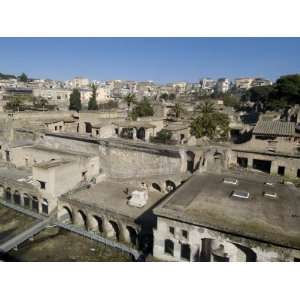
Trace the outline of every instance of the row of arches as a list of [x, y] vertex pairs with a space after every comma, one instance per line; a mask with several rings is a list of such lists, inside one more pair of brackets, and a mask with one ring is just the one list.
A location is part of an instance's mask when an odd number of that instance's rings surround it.
[[81, 209], [77, 209], [66, 205], [63, 205], [59, 212], [59, 218], [65, 222], [71, 224], [82, 227], [86, 230], [95, 232], [106, 237], [119, 241], [126, 242], [138, 248], [138, 235], [136, 230], [134, 227], [120, 223], [120, 222], [102, 215], [102, 216], [95, 214], [88, 214]]
[[0, 195], [5, 201], [10, 202], [17, 205], [22, 206], [27, 209], [29, 209], [37, 213], [41, 213], [47, 215], [49, 214], [49, 205], [48, 200], [44, 198], [40, 198], [34, 195], [30, 195], [26, 193], [22, 193], [18, 190], [14, 190], [13, 191], [11, 187], [5, 187], [0, 185]]
[[153, 182], [151, 185], [152, 189], [159, 192], [164, 192], [164, 191], [168, 193], [173, 191], [175, 190], [177, 186], [176, 185], [173, 181], [169, 180], [165, 180], [167, 181], [161, 183]]

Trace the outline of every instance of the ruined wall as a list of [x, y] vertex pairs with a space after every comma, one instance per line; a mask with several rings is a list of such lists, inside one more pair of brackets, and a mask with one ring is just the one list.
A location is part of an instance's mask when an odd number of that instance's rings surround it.
[[[257, 241], [224, 233], [198, 226], [161, 217], [158, 217], [157, 224], [157, 228], [154, 232], [154, 246], [153, 250], [154, 256], [162, 260], [171, 261], [184, 261], [185, 259], [181, 258], [181, 244], [189, 244], [191, 251], [191, 261], [199, 261], [201, 257], [201, 253], [206, 252], [209, 261], [214, 261], [214, 254], [217, 253], [224, 256], [229, 261], [239, 262], [252, 261], [294, 261], [295, 258], [300, 258], [300, 250], [277, 246], [267, 243]], [[164, 245], [166, 238], [174, 242], [174, 255], [172, 255], [165, 253]], [[182, 229], [188, 232], [188, 236], [184, 237], [182, 233]], [[204, 247], [205, 243], [204, 240], [209, 240], [209, 247]], [[169, 227], [174, 227], [174, 234], [170, 233]]]
[[138, 177], [174, 175], [182, 173], [186, 171], [186, 157], [179, 151], [161, 151], [148, 149], [130, 148], [122, 147], [122, 145], [100, 145], [99, 149], [100, 151], [100, 162], [102, 170], [110, 176], [115, 178]]
[[297, 178], [298, 176], [298, 170], [300, 170], [300, 158], [292, 157], [286, 157], [278, 155], [272, 155], [256, 153], [249, 153], [241, 151], [232, 151], [231, 160], [231, 164], [233, 165], [237, 165], [237, 159], [238, 157], [243, 158], [247, 158], [248, 160], [248, 168], [253, 168], [253, 160], [258, 159], [256, 160], [260, 160], [271, 161], [271, 168], [270, 173], [274, 175], [278, 174], [278, 167], [281, 166], [285, 168], [285, 170], [284, 175], [291, 178]]

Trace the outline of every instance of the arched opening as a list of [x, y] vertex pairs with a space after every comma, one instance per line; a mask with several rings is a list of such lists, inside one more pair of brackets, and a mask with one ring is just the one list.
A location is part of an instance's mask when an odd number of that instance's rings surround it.
[[104, 229], [103, 231], [103, 222], [102, 218], [96, 215], [93, 216], [93, 217], [96, 222], [96, 230], [100, 232], [101, 233], [103, 233]]
[[118, 224], [114, 221], [109, 221], [109, 222], [112, 226], [114, 230], [117, 241], [119, 241], [120, 237], [120, 230]]
[[220, 244], [218, 247], [218, 248], [212, 250], [211, 254], [212, 256], [212, 261], [217, 262], [229, 262], [229, 258], [227, 253], [225, 252], [225, 248], [223, 244]]
[[76, 223], [78, 224], [75, 224], [83, 227], [86, 229], [88, 229], [87, 222], [87, 217], [85, 213], [81, 210], [78, 210], [77, 214]]
[[73, 223], [73, 219], [72, 212], [67, 206], [63, 206], [59, 213], [59, 221], [64, 223], [69, 224]]
[[26, 208], [30, 208], [30, 199], [28, 194], [24, 193], [23, 195], [24, 207]]
[[189, 151], [186, 152], [187, 156], [187, 171], [188, 171], [192, 173], [193, 173], [194, 169], [194, 164], [195, 154], [193, 152]]
[[49, 212], [48, 203], [47, 199], [43, 198], [42, 201], [42, 213], [48, 215]]
[[92, 133], [92, 126], [90, 122], [85, 122], [85, 132], [88, 133]]
[[145, 133], [145, 128], [141, 127], [137, 130], [137, 138], [144, 141], [145, 139], [145, 135], [146, 131]]
[[127, 228], [129, 234], [130, 240], [131, 243], [136, 246], [137, 244], [137, 234], [135, 229], [130, 226], [125, 227]]
[[11, 192], [11, 188], [9, 187], [8, 186], [5, 190], [5, 200], [7, 201], [11, 201], [11, 195], [12, 197]]
[[168, 254], [172, 256], [174, 255], [174, 244], [172, 240], [166, 239], [165, 241], [164, 250], [165, 254]]
[[190, 261], [191, 256], [191, 252], [190, 245], [188, 244], [181, 244], [181, 258], [186, 260]]
[[256, 262], [257, 260], [257, 255], [251, 248], [243, 246], [244, 245], [237, 244], [233, 244], [246, 255], [246, 262]]
[[39, 205], [38, 198], [36, 196], [32, 196], [32, 210], [38, 213], [39, 211]]
[[152, 188], [160, 192], [161, 192], [161, 187], [156, 183], [152, 183]]
[[13, 195], [14, 203], [18, 205], [21, 205], [21, 198], [20, 193], [16, 190]]
[[169, 180], [167, 180], [166, 183], [166, 188], [168, 192], [174, 191], [176, 188], [176, 186], [174, 182]]

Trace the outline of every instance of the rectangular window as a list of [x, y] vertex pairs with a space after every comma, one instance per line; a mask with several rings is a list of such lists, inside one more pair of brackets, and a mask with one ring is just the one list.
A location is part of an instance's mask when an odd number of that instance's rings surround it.
[[175, 231], [174, 227], [169, 227], [169, 231], [173, 236], [175, 232]]
[[32, 202], [32, 210], [38, 213], [39, 211], [39, 204], [37, 199], [33, 199]]
[[186, 230], [182, 230], [182, 236], [187, 239], [188, 237], [188, 232]]
[[24, 195], [24, 207], [29, 208], [30, 208], [30, 201], [29, 197]]
[[40, 181], [39, 180], [40, 186], [41, 189], [46, 189], [46, 182]]
[[300, 178], [300, 169], [298, 169], [297, 172], [297, 177]]

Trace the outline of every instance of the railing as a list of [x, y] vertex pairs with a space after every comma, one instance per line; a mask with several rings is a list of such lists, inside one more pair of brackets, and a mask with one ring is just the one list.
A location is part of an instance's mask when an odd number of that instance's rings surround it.
[[0, 253], [5, 253], [16, 247], [41, 231], [46, 227], [48, 226], [49, 222], [51, 222], [51, 218], [47, 218], [34, 224], [33, 226], [14, 237], [0, 245]]
[[66, 224], [59, 222], [54, 223], [59, 227], [70, 231], [77, 234], [81, 235], [90, 239], [93, 240], [97, 241], [111, 247], [116, 248], [122, 251], [132, 255], [137, 260], [141, 255], [141, 253], [137, 250], [136, 250], [118, 242], [107, 239], [92, 231], [87, 231], [84, 229], [74, 226], [75, 225]]

